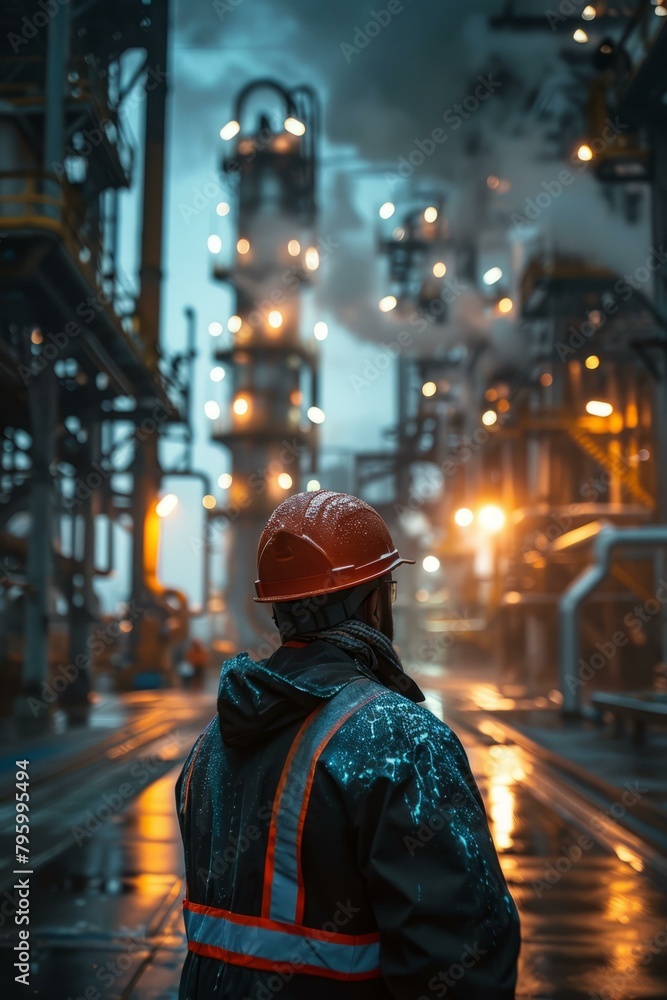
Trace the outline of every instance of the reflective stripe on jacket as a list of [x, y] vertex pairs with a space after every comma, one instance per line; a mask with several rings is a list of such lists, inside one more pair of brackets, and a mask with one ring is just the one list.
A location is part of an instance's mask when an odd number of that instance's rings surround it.
[[[234, 913], [184, 900], [184, 915], [189, 950], [201, 955], [246, 967], [267, 970], [281, 970], [288, 964], [296, 974], [307, 974], [342, 980], [358, 980], [380, 977], [379, 934], [375, 931], [365, 935], [349, 935], [303, 926], [305, 891], [301, 862], [301, 841], [316, 766], [322, 752], [332, 737], [357, 710], [380, 696], [384, 691], [374, 682], [361, 678], [352, 682], [308, 716], [295, 737], [284, 765], [274, 801], [266, 854], [261, 916]], [[196, 759], [195, 753], [186, 780], [186, 800]]]

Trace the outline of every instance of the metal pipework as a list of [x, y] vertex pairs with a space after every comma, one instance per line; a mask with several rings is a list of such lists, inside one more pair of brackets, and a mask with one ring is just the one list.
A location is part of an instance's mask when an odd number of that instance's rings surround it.
[[[604, 579], [609, 572], [612, 554], [616, 548], [632, 546], [641, 547], [667, 545], [667, 525], [655, 525], [643, 527], [621, 528], [606, 525], [599, 531], [593, 545], [593, 564], [581, 572], [564, 592], [559, 602], [560, 634], [559, 669], [564, 714], [577, 715], [581, 713], [579, 690], [581, 685], [571, 683], [576, 677], [576, 668], [580, 657], [578, 612], [583, 602]], [[647, 556], [654, 556], [652, 550]]]

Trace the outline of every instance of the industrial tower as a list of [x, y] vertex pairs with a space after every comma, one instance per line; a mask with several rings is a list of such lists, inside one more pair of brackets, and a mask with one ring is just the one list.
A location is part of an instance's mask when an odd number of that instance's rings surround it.
[[[157, 578], [159, 439], [181, 419], [184, 371], [170, 370], [160, 344], [164, 130], [168, 72], [169, 0], [124, 0], [115, 4], [53, 4], [47, 13], [22, 2], [4, 5], [0, 20], [7, 44], [0, 58], [0, 519], [0, 715], [14, 715], [22, 726], [44, 726], [54, 700], [75, 722], [86, 718], [93, 671], [108, 669], [118, 684], [130, 687], [145, 664], [156, 671], [167, 658], [167, 631], [178, 614], [182, 632], [186, 621], [185, 595], [164, 589]], [[95, 580], [112, 575], [120, 561], [113, 541], [118, 527], [131, 539], [131, 601], [106, 614], [95, 589]], [[142, 183], [138, 215], [125, 221], [140, 243], [139, 263], [127, 273], [121, 226], [121, 192]], [[131, 141], [129, 122], [135, 107], [144, 130], [140, 143]], [[143, 182], [133, 167], [143, 159]]]
[[[222, 169], [235, 189], [237, 209], [232, 253], [213, 271], [216, 278], [232, 287], [236, 309], [226, 322], [230, 338], [214, 355], [230, 374], [231, 395], [214, 426], [214, 439], [230, 449], [232, 456], [231, 482], [220, 482], [228, 491], [228, 502], [218, 513], [226, 522], [228, 580], [227, 602], [231, 641], [239, 648], [254, 649], [272, 633], [266, 614], [253, 603], [257, 545], [265, 521], [274, 508], [289, 495], [305, 489], [316, 467], [317, 425], [324, 417], [318, 406], [317, 354], [300, 340], [300, 294], [319, 266], [320, 256], [314, 239], [316, 167], [317, 113], [315, 95], [305, 86], [289, 92], [273, 81], [262, 79], [250, 83], [238, 96], [234, 118], [221, 129], [221, 138], [232, 146], [223, 159]], [[253, 132], [243, 126], [252, 111], [259, 112]], [[213, 253], [225, 252], [219, 237], [208, 244]], [[211, 332], [218, 335], [222, 324], [214, 324]]]

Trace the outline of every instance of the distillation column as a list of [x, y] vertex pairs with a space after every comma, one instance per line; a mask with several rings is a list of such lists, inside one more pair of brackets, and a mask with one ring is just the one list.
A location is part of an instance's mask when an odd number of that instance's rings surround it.
[[[230, 342], [215, 354], [230, 376], [231, 396], [214, 428], [214, 439], [231, 450], [232, 468], [227, 503], [221, 512], [226, 521], [227, 586], [226, 597], [231, 641], [239, 648], [257, 652], [274, 632], [265, 610], [253, 603], [257, 544], [267, 517], [285, 497], [305, 489], [316, 464], [316, 426], [321, 413], [317, 405], [317, 358], [312, 348], [306, 348], [300, 339], [300, 295], [319, 265], [319, 252], [314, 244], [316, 115], [313, 93], [303, 88], [288, 93], [271, 81], [252, 82], [238, 97], [235, 118], [222, 129], [221, 136], [233, 147], [223, 161], [223, 171], [236, 187], [237, 209], [231, 260], [215, 270], [215, 276], [230, 285], [237, 306], [227, 322]], [[254, 131], [244, 132], [241, 124], [250, 99], [256, 108], [258, 95], [268, 93], [268, 109], [264, 103]]]

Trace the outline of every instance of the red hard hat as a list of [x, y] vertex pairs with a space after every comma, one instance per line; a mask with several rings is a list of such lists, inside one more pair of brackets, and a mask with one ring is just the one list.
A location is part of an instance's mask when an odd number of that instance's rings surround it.
[[255, 584], [258, 602], [284, 602], [345, 589], [379, 578], [401, 564], [414, 562], [399, 555], [384, 520], [370, 505], [352, 495], [323, 490], [295, 494], [278, 506], [267, 522], [258, 545], [258, 579]]

